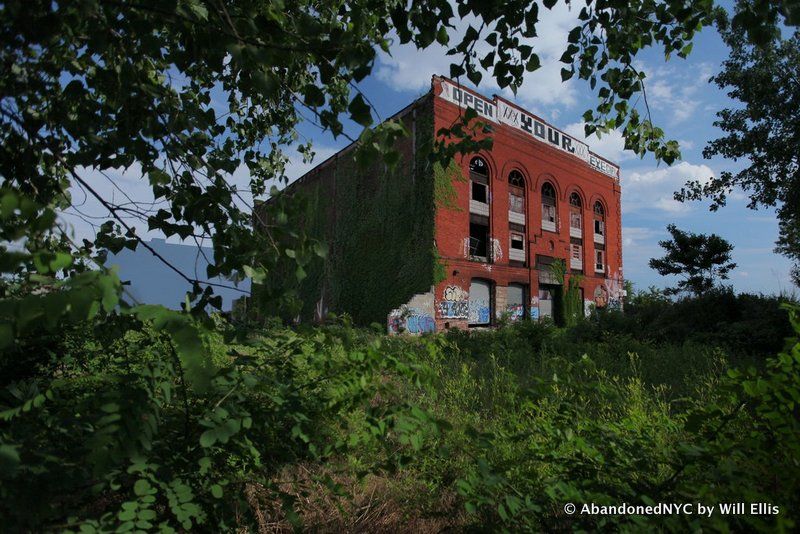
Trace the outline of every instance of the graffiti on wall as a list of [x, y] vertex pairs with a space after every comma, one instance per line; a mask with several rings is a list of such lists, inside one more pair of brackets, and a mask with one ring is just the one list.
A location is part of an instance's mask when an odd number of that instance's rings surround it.
[[463, 255], [466, 259], [470, 257], [470, 239], [469, 237], [465, 237], [463, 241], [462, 250]]
[[469, 300], [469, 322], [472, 324], [488, 324], [490, 321], [490, 307], [488, 302], [484, 300], [476, 300]]
[[510, 321], [516, 321], [524, 319], [524, 304], [514, 304], [506, 306], [506, 313]]
[[594, 291], [593, 298], [594, 305], [598, 308], [606, 308], [614, 310], [618, 310], [622, 309], [622, 301], [626, 294], [624, 287], [623, 280], [619, 272], [605, 280], [603, 284], [597, 286]]
[[608, 303], [608, 291], [604, 285], [598, 285], [595, 289], [593, 294], [595, 306], [598, 308], [605, 308]]
[[626, 292], [624, 288], [623, 280], [620, 272], [619, 271], [607, 279], [606, 279], [604, 284], [608, 294], [608, 308], [614, 310], [622, 310], [622, 299], [626, 296]]
[[469, 312], [468, 293], [458, 286], [452, 285], [446, 287], [443, 292], [443, 298], [438, 305], [439, 317], [445, 319], [467, 319]]
[[469, 297], [468, 293], [458, 286], [453, 285], [445, 287], [443, 293], [444, 300], [449, 301], [466, 301]]
[[492, 257], [494, 261], [501, 260], [503, 257], [502, 247], [499, 239], [493, 238], [491, 240], [491, 251]]
[[414, 308], [402, 307], [399, 309], [393, 310], [388, 317], [387, 325], [389, 334], [398, 334], [403, 332], [407, 332], [413, 334], [419, 334], [433, 332], [435, 331], [435, 321], [431, 316]]
[[535, 295], [532, 295], [530, 301], [530, 316], [532, 320], [539, 320], [539, 297]]

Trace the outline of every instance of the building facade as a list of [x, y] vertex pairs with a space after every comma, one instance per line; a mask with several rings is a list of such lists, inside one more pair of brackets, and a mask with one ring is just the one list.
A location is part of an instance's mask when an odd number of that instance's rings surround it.
[[[305, 297], [313, 304], [304, 314], [321, 318], [327, 311], [346, 312], [362, 323], [385, 320], [389, 332], [421, 333], [452, 328], [488, 327], [502, 320], [537, 319], [552, 315], [560, 283], [551, 266], [557, 259], [565, 263], [567, 280], [576, 275], [584, 307], [619, 307], [623, 297], [620, 184], [618, 166], [591, 152], [588, 146], [501, 97], [486, 98], [445, 78], [434, 75], [430, 92], [393, 117], [403, 122], [412, 134], [400, 143], [401, 164], [393, 171], [376, 164], [365, 170], [353, 165], [353, 147], [348, 147], [311, 171], [288, 188], [290, 192], [303, 191], [311, 200], [307, 227], [329, 243], [330, 255], [318, 265], [307, 284]], [[435, 133], [456, 123], [465, 108], [472, 108], [491, 129], [492, 150], [457, 157], [447, 169], [429, 162]]]

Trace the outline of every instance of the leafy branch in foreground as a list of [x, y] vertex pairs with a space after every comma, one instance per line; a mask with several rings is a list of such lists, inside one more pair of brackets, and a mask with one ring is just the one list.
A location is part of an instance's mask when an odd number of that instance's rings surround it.
[[[0, 228], [0, 365], [4, 371], [0, 401], [0, 515], [13, 530], [231, 530], [256, 524], [256, 507], [244, 498], [250, 487], [261, 486], [269, 499], [282, 501], [290, 518], [293, 496], [274, 478], [281, 467], [293, 462], [326, 460], [355, 446], [376, 452], [360, 472], [404, 464], [446, 426], [397, 394], [398, 380], [419, 388], [429, 373], [408, 354], [387, 354], [380, 343], [357, 344], [348, 323], [305, 335], [275, 328], [250, 337], [205, 314], [207, 305], [219, 305], [210, 285], [183, 273], [192, 286], [191, 300], [182, 312], [127, 302], [117, 274], [102, 267], [102, 253], [142, 245], [141, 228], [183, 240], [211, 239], [214, 256], [205, 275], [263, 280], [266, 301], [277, 308], [297, 306], [290, 288], [270, 285], [271, 274], [291, 263], [300, 280], [308, 261], [326, 250], [290, 223], [291, 201], [269, 185], [286, 183], [287, 151], [296, 148], [306, 162], [314, 151], [297, 130], [306, 117], [324, 131], [359, 141], [361, 162], [380, 157], [390, 166], [398, 157], [390, 150], [403, 128], [390, 121], [372, 127], [376, 114], [359, 85], [373, 70], [378, 50], [390, 51], [392, 36], [423, 49], [436, 41], [447, 44], [458, 18], [478, 19], [451, 48], [451, 75], [480, 82], [479, 64], [503, 87], [519, 88], [526, 72], [540, 68], [535, 49], [540, 6], [535, 3], [456, 0], [416, 1], [360, 0], [269, 2], [234, 0], [79, 0], [68, 2], [10, 0], [0, 4]], [[621, 127], [628, 148], [672, 162], [678, 148], [628, 101], [645, 92], [642, 77], [633, 65], [636, 55], [646, 47], [659, 46], [665, 54], [688, 55], [692, 38], [716, 16], [712, 2], [585, 1], [563, 57], [565, 80], [577, 73], [602, 100], [585, 116], [589, 132]], [[79, 214], [82, 195], [93, 197], [107, 213], [95, 233], [79, 245], [57, 218], [63, 212]], [[491, 140], [468, 112], [450, 131], [453, 148], [471, 150]], [[780, 8], [771, 4], [753, 12], [749, 26], [775, 26]], [[253, 221], [251, 199], [267, 196], [279, 197], [264, 220]], [[125, 192], [126, 178], [145, 180], [153, 198], [133, 199]], [[425, 339], [421, 348], [436, 360], [441, 346]], [[104, 193], [99, 185], [107, 180], [117, 194]], [[349, 120], [363, 131], [354, 136], [346, 126]]]

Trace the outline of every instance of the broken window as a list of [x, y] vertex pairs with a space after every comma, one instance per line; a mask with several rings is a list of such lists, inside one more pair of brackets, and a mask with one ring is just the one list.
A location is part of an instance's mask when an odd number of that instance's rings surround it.
[[509, 192], [509, 207], [510, 211], [517, 213], [524, 214], [524, 198], [518, 195], [513, 192]]
[[580, 197], [577, 192], [573, 192], [570, 196], [569, 202], [570, 206], [570, 234], [576, 237], [580, 237], [582, 232], [582, 202]]
[[557, 288], [557, 286], [545, 285], [539, 285], [539, 317], [541, 318], [553, 316], [553, 298]]
[[473, 217], [470, 223], [469, 246], [469, 254], [471, 259], [476, 259], [484, 261], [488, 261], [488, 238], [489, 232], [488, 221], [484, 222], [477, 217]]
[[554, 188], [549, 182], [545, 182], [542, 187], [541, 191], [542, 213], [542, 229], [556, 232], [556, 197]]
[[598, 200], [594, 205], [594, 232], [596, 236], [605, 236], [605, 215], [603, 206]]
[[595, 272], [605, 272], [605, 254], [604, 250], [596, 249], [595, 252]]
[[511, 236], [511, 247], [512, 249], [524, 251], [525, 247], [524, 246], [524, 237], [522, 234], [512, 233]]
[[479, 157], [474, 157], [470, 163], [470, 173], [484, 176], [488, 177], [489, 173], [488, 170], [488, 166], [486, 162], [483, 158]]
[[523, 175], [518, 171], [514, 170], [509, 175], [509, 210], [517, 213], [524, 214], [524, 205], [525, 185]]
[[489, 203], [490, 199], [489, 184], [489, 175], [488, 166], [485, 160], [479, 157], [474, 157], [470, 163], [470, 213], [474, 213], [489, 217]]
[[488, 196], [487, 185], [473, 181], [472, 184], [472, 194], [471, 199], [478, 202], [484, 203], [488, 203]]

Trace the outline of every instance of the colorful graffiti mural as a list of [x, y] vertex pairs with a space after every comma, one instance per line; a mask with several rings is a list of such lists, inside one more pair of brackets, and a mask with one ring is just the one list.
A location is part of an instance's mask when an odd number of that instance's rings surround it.
[[608, 308], [612, 310], [621, 310], [623, 299], [626, 295], [626, 291], [624, 287], [623, 279], [620, 272], [618, 272], [605, 280], [605, 287], [608, 293]]
[[454, 285], [446, 287], [443, 292], [443, 299], [438, 304], [438, 309], [439, 317], [443, 319], [467, 319], [469, 313], [468, 292], [464, 291], [461, 287]]
[[596, 287], [593, 296], [594, 305], [598, 308], [607, 308], [613, 310], [621, 310], [623, 299], [626, 295], [623, 280], [620, 273], [616, 274], [605, 280], [603, 284]]
[[516, 321], [524, 319], [524, 304], [517, 304], [515, 305], [510, 305], [506, 307], [506, 313], [510, 321]]
[[530, 301], [530, 316], [532, 320], [537, 320], [540, 318], [539, 309], [539, 297], [536, 295], [532, 295]]
[[469, 300], [469, 322], [472, 324], [488, 324], [490, 321], [490, 307], [488, 301], [482, 300]]
[[411, 333], [418, 333], [416, 334], [435, 332], [435, 322], [433, 318], [427, 315], [410, 315], [406, 321], [406, 330]]
[[444, 319], [468, 319], [469, 306], [467, 301], [440, 301], [438, 307], [440, 317]]
[[598, 285], [595, 289], [593, 294], [595, 306], [598, 308], [605, 308], [608, 302], [608, 290], [602, 285]]
[[405, 332], [413, 334], [431, 333], [435, 331], [435, 321], [431, 316], [412, 308], [402, 308], [398, 310], [394, 310], [389, 314], [387, 322], [388, 334], [399, 334]]
[[469, 297], [468, 292], [464, 291], [461, 287], [453, 285], [445, 287], [443, 294], [444, 300], [449, 301], [466, 301]]

